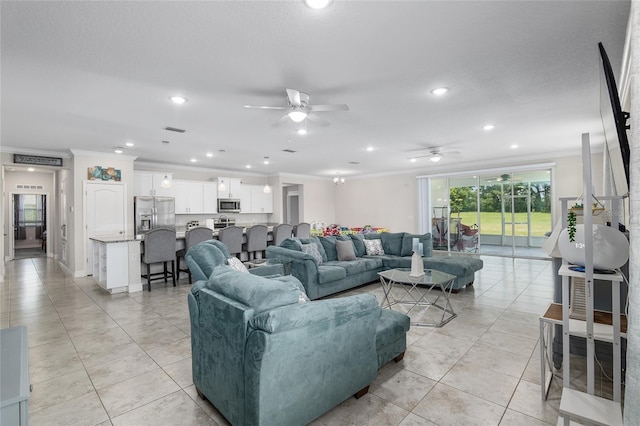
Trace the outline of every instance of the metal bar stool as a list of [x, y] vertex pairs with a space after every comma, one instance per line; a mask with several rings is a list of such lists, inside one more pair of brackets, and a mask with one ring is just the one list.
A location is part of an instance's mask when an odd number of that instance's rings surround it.
[[248, 260], [252, 260], [252, 254], [253, 252], [253, 260], [255, 260], [259, 251], [261, 254], [261, 258], [266, 258], [265, 253], [267, 246], [267, 238], [268, 230], [267, 226], [263, 225], [254, 225], [246, 230], [246, 244], [245, 249], [248, 254]]
[[293, 235], [298, 238], [302, 238], [306, 239], [310, 238], [310, 232], [311, 226], [309, 223], [303, 222], [296, 225], [293, 228]]
[[292, 238], [292, 225], [288, 224], [279, 224], [273, 228], [273, 245], [279, 246], [281, 242], [288, 238]]
[[181, 258], [184, 258], [187, 251], [192, 247], [202, 242], [212, 239], [212, 229], [205, 227], [196, 227], [186, 231], [185, 236], [185, 248], [176, 251], [177, 279], [179, 280], [180, 276], [180, 272], [187, 272], [190, 285], [192, 282], [192, 276], [188, 266], [184, 269], [180, 269], [181, 262]]
[[219, 230], [218, 239], [220, 241], [226, 246], [228, 250], [230, 255], [234, 255], [240, 259], [241, 259], [242, 246], [243, 238], [243, 228], [238, 226], [229, 226]]
[[[142, 255], [142, 262], [146, 264], [146, 274], [141, 276], [147, 279], [148, 291], [151, 291], [151, 281], [163, 278], [166, 283], [170, 274], [174, 286], [176, 286], [175, 271], [175, 255], [176, 233], [174, 229], [166, 228], [157, 228], [148, 232], [144, 238], [144, 252]], [[149, 267], [154, 263], [163, 263], [163, 272], [156, 273], [152, 274]], [[168, 274], [167, 266], [167, 262], [171, 262], [171, 272]]]

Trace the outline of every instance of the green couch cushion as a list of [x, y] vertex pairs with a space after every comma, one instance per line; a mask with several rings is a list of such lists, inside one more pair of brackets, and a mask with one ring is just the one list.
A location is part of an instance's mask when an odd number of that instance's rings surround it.
[[422, 235], [405, 233], [402, 242], [401, 256], [411, 256], [413, 253], [413, 238], [419, 238], [419, 243], [423, 243], [423, 257], [428, 257], [432, 256], [432, 235], [428, 233]]
[[325, 251], [327, 257], [327, 261], [333, 261], [337, 260], [337, 252], [335, 244], [337, 238], [333, 236], [324, 236], [322, 237], [318, 237]]
[[372, 233], [364, 234], [364, 239], [381, 239], [381, 233], [373, 232]]
[[302, 251], [302, 243], [300, 239], [294, 238], [287, 238], [280, 243], [280, 247], [286, 248], [291, 250]]
[[404, 233], [390, 233], [384, 232], [380, 234], [382, 242], [383, 249], [386, 255], [390, 255], [401, 256], [403, 244]]
[[[375, 264], [368, 261], [370, 259], [364, 259], [360, 258], [353, 261], [331, 261], [327, 263], [327, 266], [331, 266], [343, 268], [346, 272], [346, 276], [354, 275], [360, 273], [368, 271], [376, 268]], [[382, 266], [382, 262], [380, 262], [380, 266]]]
[[278, 307], [298, 303], [299, 287], [293, 280], [274, 280], [261, 277], [236, 271], [225, 265], [214, 268], [212, 273], [206, 286], [230, 299], [241, 303], [246, 306], [253, 308], [255, 314], [269, 310]]
[[356, 256], [357, 257], [361, 257], [365, 255], [366, 254], [366, 250], [364, 242], [364, 235], [362, 234], [351, 234], [350, 237], [351, 238], [353, 243]]
[[346, 278], [347, 275], [344, 267], [328, 265], [324, 264], [318, 267], [318, 283], [321, 284], [327, 283], [340, 280]]
[[390, 345], [409, 331], [410, 327], [410, 319], [406, 314], [388, 309], [381, 309], [381, 315], [378, 322], [376, 332], [376, 348], [379, 352], [383, 348]]

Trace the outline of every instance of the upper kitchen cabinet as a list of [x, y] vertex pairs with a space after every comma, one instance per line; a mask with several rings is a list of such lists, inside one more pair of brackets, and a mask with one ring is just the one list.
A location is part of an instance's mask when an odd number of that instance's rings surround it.
[[[272, 193], [264, 193], [264, 187], [260, 185], [251, 185], [251, 209], [250, 213], [273, 213], [273, 198]], [[244, 207], [243, 210], [244, 213]]]
[[[173, 188], [162, 188], [161, 183], [165, 176], [165, 173], [139, 172], [134, 172], [134, 196], [174, 196]], [[171, 173], [166, 175], [171, 179]]]
[[210, 214], [213, 213], [217, 213], [217, 182], [203, 182], [203, 207], [204, 213]]
[[234, 178], [218, 177], [218, 198], [240, 199], [242, 188], [241, 179]]
[[194, 214], [211, 213], [203, 210], [203, 194], [204, 182], [178, 180], [174, 180], [172, 186], [175, 199], [175, 214]]

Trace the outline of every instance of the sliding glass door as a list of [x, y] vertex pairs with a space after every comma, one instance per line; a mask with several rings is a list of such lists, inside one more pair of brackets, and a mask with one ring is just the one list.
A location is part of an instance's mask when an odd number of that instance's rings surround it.
[[432, 233], [434, 237], [434, 249], [444, 251], [489, 254], [525, 257], [547, 257], [541, 248], [546, 238], [545, 234], [551, 231], [551, 192], [550, 169], [543, 170], [494, 172], [485, 174], [431, 178]]

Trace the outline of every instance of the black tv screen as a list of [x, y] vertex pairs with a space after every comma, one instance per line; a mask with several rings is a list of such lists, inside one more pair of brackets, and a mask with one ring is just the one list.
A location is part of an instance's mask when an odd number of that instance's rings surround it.
[[630, 177], [629, 173], [630, 161], [630, 151], [627, 134], [627, 121], [629, 117], [628, 113], [622, 111], [614, 75], [608, 56], [602, 44], [598, 43], [601, 59], [602, 70], [601, 77], [600, 110], [607, 147], [610, 152], [615, 152], [619, 147], [626, 181], [626, 187], [623, 193], [627, 193], [630, 183]]

